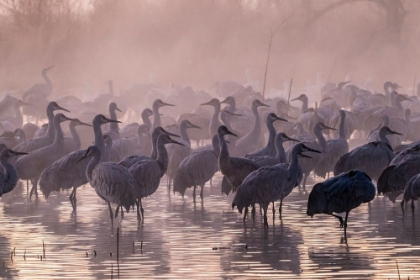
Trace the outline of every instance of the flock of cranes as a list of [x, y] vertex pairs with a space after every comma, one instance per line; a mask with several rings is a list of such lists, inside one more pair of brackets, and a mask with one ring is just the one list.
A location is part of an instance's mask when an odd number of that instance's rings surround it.
[[[155, 193], [165, 175], [169, 192], [179, 193], [183, 198], [188, 188], [193, 188], [193, 199], [196, 200], [196, 188], [201, 187], [200, 198], [204, 201], [204, 187], [218, 171], [223, 175], [221, 186], [222, 193], [234, 193], [232, 206], [244, 213], [243, 221], [247, 219], [248, 207], [252, 207], [252, 217], [255, 217], [255, 205], [260, 204], [264, 214], [264, 226], [268, 228], [267, 213], [270, 204], [280, 201], [279, 213], [281, 218], [283, 200], [297, 187], [305, 192], [310, 173], [328, 180], [313, 186], [308, 199], [307, 216], [323, 213], [338, 218], [345, 235], [349, 212], [363, 203], [367, 203], [374, 199], [376, 190], [372, 180], [377, 182], [377, 191], [395, 203], [397, 197], [403, 193], [401, 205], [404, 212], [404, 203], [416, 200], [420, 195], [420, 144], [413, 129], [420, 117], [419, 102], [416, 97], [409, 97], [397, 92], [398, 85], [389, 81], [384, 84], [385, 94], [373, 93], [346, 82], [337, 84], [329, 83], [320, 88], [322, 99], [309, 108], [309, 96], [303, 94], [289, 101], [279, 97], [264, 100], [260, 94], [240, 85], [223, 87], [220, 83], [216, 93], [221, 100], [201, 91], [196, 93], [190, 88], [173, 88], [170, 95], [155, 99], [150, 108], [139, 108], [132, 104], [152, 98], [159, 89], [155, 87], [140, 87], [136, 101], [130, 100], [132, 93], [115, 96], [112, 81], [109, 82], [109, 93], [99, 95], [92, 101], [84, 102], [73, 96], [66, 96], [51, 102], [52, 84], [47, 75], [51, 67], [41, 70], [46, 84], [38, 84], [23, 93], [22, 100], [15, 96], [6, 96], [0, 103], [0, 122], [3, 132], [0, 136], [1, 155], [0, 196], [11, 191], [20, 179], [30, 181], [33, 187], [27, 195], [38, 197], [38, 185], [46, 199], [53, 192], [72, 189], [69, 199], [76, 214], [76, 192], [79, 187], [89, 182], [99, 197], [107, 203], [112, 223], [118, 214], [136, 207], [138, 220], [144, 220], [143, 199]], [[40, 128], [37, 124], [46, 113], [48, 123]], [[292, 106], [296, 100], [301, 101], [301, 109]], [[202, 145], [193, 149], [191, 139]], [[69, 120], [69, 132], [63, 128]], [[350, 151], [349, 141], [356, 147]], [[336, 213], [345, 213], [345, 220]], [[130, 117], [142, 122], [129, 121]], [[167, 107], [162, 115], [161, 107]], [[66, 111], [65, 115], [54, 111]], [[114, 212], [111, 203], [117, 205]]]

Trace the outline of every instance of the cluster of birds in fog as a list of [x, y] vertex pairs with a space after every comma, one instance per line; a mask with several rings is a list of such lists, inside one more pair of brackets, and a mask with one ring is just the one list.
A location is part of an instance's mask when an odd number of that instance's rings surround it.
[[[316, 94], [302, 94], [293, 99], [276, 96], [264, 99], [255, 89], [255, 85], [241, 85], [232, 81], [219, 82], [212, 87], [218, 99], [203, 91], [193, 91], [191, 87], [172, 86], [169, 93], [165, 95], [159, 88], [151, 84], [139, 84], [115, 96], [112, 81], [109, 82], [109, 92], [97, 96], [89, 101], [83, 101], [70, 94], [51, 101], [53, 86], [47, 75], [50, 67], [41, 71], [46, 83], [33, 85], [18, 99], [19, 94], [8, 94], [0, 102], [0, 128], [3, 132], [0, 136], [1, 153], [0, 160], [3, 170], [0, 174], [0, 196], [13, 190], [19, 179], [32, 182], [28, 197], [38, 196], [38, 185], [46, 199], [53, 192], [72, 189], [69, 199], [76, 214], [76, 190], [88, 182], [108, 205], [111, 221], [126, 210], [136, 207], [138, 220], [144, 220], [142, 199], [154, 194], [160, 184], [162, 177], [166, 175], [168, 192], [178, 193], [183, 197], [191, 187], [196, 201], [196, 188], [200, 187], [200, 199], [204, 200], [204, 187], [218, 171], [222, 174], [221, 191], [227, 195], [234, 193], [232, 207], [237, 207], [245, 222], [249, 207], [254, 218], [256, 204], [260, 204], [264, 214], [264, 226], [268, 228], [267, 213], [270, 204], [280, 201], [279, 213], [281, 218], [283, 200], [297, 187], [304, 192], [311, 172], [327, 180], [313, 186], [308, 198], [307, 215], [324, 214], [335, 216], [346, 233], [348, 215], [351, 210], [374, 199], [376, 193], [383, 194], [395, 203], [397, 197], [403, 193], [401, 204], [404, 213], [404, 203], [416, 200], [420, 195], [420, 100], [416, 97], [398, 93], [399, 87], [395, 82], [384, 83], [384, 93], [375, 93], [346, 81], [336, 84], [330, 82], [315, 88]], [[63, 131], [62, 123], [69, 121], [68, 131]], [[38, 127], [39, 121], [45, 119], [45, 112], [48, 123]], [[166, 106], [163, 116], [159, 110]], [[349, 142], [356, 147], [350, 151]], [[345, 213], [344, 219], [336, 213]], [[110, 204], [117, 205], [114, 212]]]

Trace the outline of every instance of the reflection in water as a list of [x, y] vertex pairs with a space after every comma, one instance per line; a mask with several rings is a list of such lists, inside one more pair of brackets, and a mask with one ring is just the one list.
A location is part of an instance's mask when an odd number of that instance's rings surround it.
[[[221, 175], [217, 174], [213, 181], [213, 187], [206, 186], [204, 204], [199, 201], [194, 205], [190, 191], [183, 200], [180, 196], [168, 196], [164, 177], [162, 185], [154, 195], [144, 200], [146, 214], [144, 223], [138, 223], [135, 213], [131, 212], [116, 220], [112, 230], [107, 207], [88, 185], [79, 189], [77, 215], [73, 216], [67, 193], [53, 194], [47, 201], [42, 197], [29, 203], [26, 198], [26, 185], [19, 186], [10, 194], [1, 198], [0, 211], [2, 231], [0, 237], [0, 276], [8, 278], [43, 279], [64, 277], [77, 279], [113, 279], [164, 278], [203, 278], [207, 279], [258, 278], [313, 278], [353, 278], [394, 279], [398, 277], [396, 260], [398, 263], [402, 279], [420, 278], [420, 271], [416, 269], [420, 253], [420, 223], [416, 218], [420, 216], [420, 206], [415, 209], [415, 218], [409, 210], [403, 220], [400, 207], [380, 197], [352, 211], [349, 219], [348, 236], [348, 245], [342, 243], [343, 232], [339, 227], [337, 219], [323, 215], [316, 216], [312, 219], [305, 214], [308, 194], [299, 193], [297, 189], [283, 202], [283, 220], [279, 221], [278, 212], [273, 221], [270, 210], [268, 231], [264, 229], [258, 208], [255, 222], [248, 218], [244, 225], [239, 213], [231, 210], [232, 196], [225, 197], [220, 192]], [[116, 227], [120, 227], [120, 259], [116, 259]], [[16, 254], [11, 261], [10, 253], [16, 246]], [[45, 259], [43, 255], [43, 241], [45, 245]]]

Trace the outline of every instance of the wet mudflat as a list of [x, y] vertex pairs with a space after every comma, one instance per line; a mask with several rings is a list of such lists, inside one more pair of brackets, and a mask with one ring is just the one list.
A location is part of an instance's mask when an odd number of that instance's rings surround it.
[[[279, 219], [278, 210], [273, 220], [270, 210], [268, 230], [264, 229], [258, 207], [255, 223], [250, 219], [243, 225], [240, 213], [230, 210], [232, 196], [221, 195], [219, 186], [221, 177], [219, 173], [213, 180], [213, 188], [206, 184], [204, 202], [193, 203], [192, 191], [187, 191], [185, 199], [179, 196], [168, 196], [165, 176], [156, 194], [144, 200], [145, 222], [138, 224], [135, 213], [125, 213], [123, 220], [118, 217], [112, 230], [108, 209], [88, 184], [77, 191], [77, 216], [73, 215], [67, 192], [51, 195], [47, 201], [41, 196], [29, 203], [26, 198], [26, 186], [20, 185], [10, 194], [3, 197], [0, 204], [1, 227], [0, 238], [0, 275], [5, 278], [44, 279], [109, 279], [172, 278], [195, 279], [267, 278], [336, 279], [394, 279], [398, 278], [397, 261], [401, 279], [420, 279], [419, 259], [420, 255], [420, 206], [416, 209], [413, 217], [409, 206], [404, 220], [400, 207], [380, 197], [350, 213], [347, 246], [342, 239], [343, 233], [336, 218], [325, 216], [317, 216], [312, 219], [306, 215], [306, 204], [308, 193], [302, 193], [297, 189], [283, 202], [283, 220]], [[120, 253], [117, 261], [117, 227], [120, 227]], [[43, 249], [43, 241], [45, 245], [45, 256]]]

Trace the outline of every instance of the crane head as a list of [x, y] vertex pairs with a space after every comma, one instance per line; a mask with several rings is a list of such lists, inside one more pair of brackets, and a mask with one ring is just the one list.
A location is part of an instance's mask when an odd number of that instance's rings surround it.
[[51, 106], [53, 111], [58, 110], [60, 110], [65, 111], [70, 113], [70, 111], [60, 106], [54, 101], [50, 102], [48, 106]]
[[187, 128], [196, 128], [201, 129], [201, 127], [191, 123], [191, 122], [187, 120], [186, 122], [187, 124]]
[[295, 98], [289, 101], [291, 101], [300, 100], [301, 101], [305, 99], [306, 98], [307, 100], [307, 96], [305, 94], [301, 94], [301, 95], [296, 98]]
[[175, 105], [164, 102], [160, 99], [158, 99], [154, 101], [153, 106], [155, 107], [156, 105], [158, 109], [159, 108], [165, 106], [175, 106]]
[[257, 99], [253, 101], [253, 106], [260, 107], [264, 106], [265, 107], [270, 107], [270, 106], [260, 101], [260, 100]]
[[214, 107], [218, 105], [220, 106], [220, 101], [216, 98], [214, 98], [209, 101], [205, 103], [200, 104], [201, 106], [205, 105], [209, 105], [214, 106]]
[[180, 137], [179, 135], [169, 132], [161, 127], [160, 126], [156, 128], [155, 128], [153, 132], [152, 131], [152, 136], [154, 132], [155, 134], [155, 131], [159, 132], [159, 135], [165, 134], [171, 136], [176, 137]]
[[238, 137], [238, 135], [230, 131], [226, 126], [223, 125], [218, 128], [218, 132], [219, 136], [230, 135], [234, 135], [232, 136]]
[[277, 116], [275, 113], [271, 113], [267, 115], [267, 118], [269, 122], [274, 122], [278, 120], [287, 122], [289, 121], [285, 119]]
[[24, 155], [28, 154], [24, 152], [20, 152], [9, 149], [7, 149], [7, 148], [3, 150], [0, 157], [1, 159], [1, 157], [10, 158], [16, 156]]

